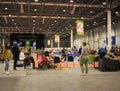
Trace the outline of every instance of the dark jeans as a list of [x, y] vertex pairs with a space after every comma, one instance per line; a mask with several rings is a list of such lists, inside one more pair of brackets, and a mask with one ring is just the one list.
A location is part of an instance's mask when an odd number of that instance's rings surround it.
[[24, 60], [24, 68], [25, 70], [27, 66], [30, 66], [30, 64], [32, 61], [33, 66], [32, 64], [34, 70], [35, 68], [35, 64], [34, 60], [31, 60], [31, 62], [28, 61], [30, 60], [26, 60], [25, 62]]
[[107, 54], [105, 53], [101, 53], [100, 55], [100, 59], [101, 59]]
[[17, 64], [17, 59], [14, 59], [13, 69], [16, 70]]

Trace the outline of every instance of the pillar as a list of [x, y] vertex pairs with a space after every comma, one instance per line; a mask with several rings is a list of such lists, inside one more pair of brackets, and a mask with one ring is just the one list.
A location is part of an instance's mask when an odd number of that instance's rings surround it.
[[71, 49], [73, 46], [73, 30], [71, 28]]
[[108, 43], [108, 52], [111, 48], [111, 10], [109, 8], [107, 11], [107, 31]]

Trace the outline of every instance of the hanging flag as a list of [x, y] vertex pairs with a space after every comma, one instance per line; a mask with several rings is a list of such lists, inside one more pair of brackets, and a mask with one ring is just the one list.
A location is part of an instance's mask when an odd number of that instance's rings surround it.
[[78, 35], [84, 35], [84, 21], [80, 20], [76, 20], [76, 30]]
[[49, 38], [47, 42], [48, 44], [49, 45], [50, 45], [50, 41]]
[[55, 36], [54, 34], [54, 38], [55, 42], [57, 42], [58, 44], [59, 40], [59, 35], [57, 33]]

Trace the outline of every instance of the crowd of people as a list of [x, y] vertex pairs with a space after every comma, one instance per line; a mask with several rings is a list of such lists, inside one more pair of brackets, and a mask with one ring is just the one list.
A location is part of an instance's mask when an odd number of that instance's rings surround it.
[[[72, 62], [76, 60], [80, 62], [80, 64], [82, 75], [84, 75], [88, 74], [88, 65], [89, 63], [93, 65], [94, 60], [96, 56], [99, 56], [100, 60], [101, 59], [106, 55], [108, 51], [107, 52], [106, 48], [100, 48], [97, 50], [91, 49], [87, 47], [87, 43], [83, 42], [79, 49], [76, 48], [76, 46], [72, 46], [74, 47], [66, 50], [64, 47], [62, 50], [56, 49], [52, 49], [47, 51], [41, 50], [40, 49], [34, 52], [31, 51], [31, 49], [28, 49], [24, 47], [18, 47], [16, 42], [11, 48], [9, 43], [6, 43], [4, 47], [1, 48], [1, 60], [4, 60], [5, 66], [5, 73], [8, 74], [9, 74], [9, 61], [12, 60], [13, 60], [13, 70], [17, 70], [17, 65], [18, 61], [22, 61], [24, 69], [25, 69], [32, 64], [32, 68], [35, 69], [35, 68], [40, 69], [42, 69], [57, 68], [60, 62], [63, 61], [63, 62], [65, 61]], [[114, 48], [112, 47], [110, 51], [112, 53], [118, 57], [119, 55], [120, 57], [120, 48]], [[36, 67], [36, 63], [37, 61], [37, 65]]]

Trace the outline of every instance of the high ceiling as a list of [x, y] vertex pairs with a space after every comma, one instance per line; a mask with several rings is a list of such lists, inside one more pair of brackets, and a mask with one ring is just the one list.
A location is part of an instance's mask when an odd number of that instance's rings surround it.
[[0, 0], [0, 33], [42, 33], [46, 34], [47, 37], [51, 37], [54, 34], [60, 34], [61, 37], [65, 37], [70, 35], [70, 30], [71, 28], [75, 30], [75, 26], [76, 26], [75, 22], [77, 19], [84, 20], [84, 24], [85, 30], [86, 31], [101, 24], [106, 24], [107, 16], [106, 10], [109, 8], [112, 10], [112, 19], [113, 21], [120, 18], [120, 0]]

